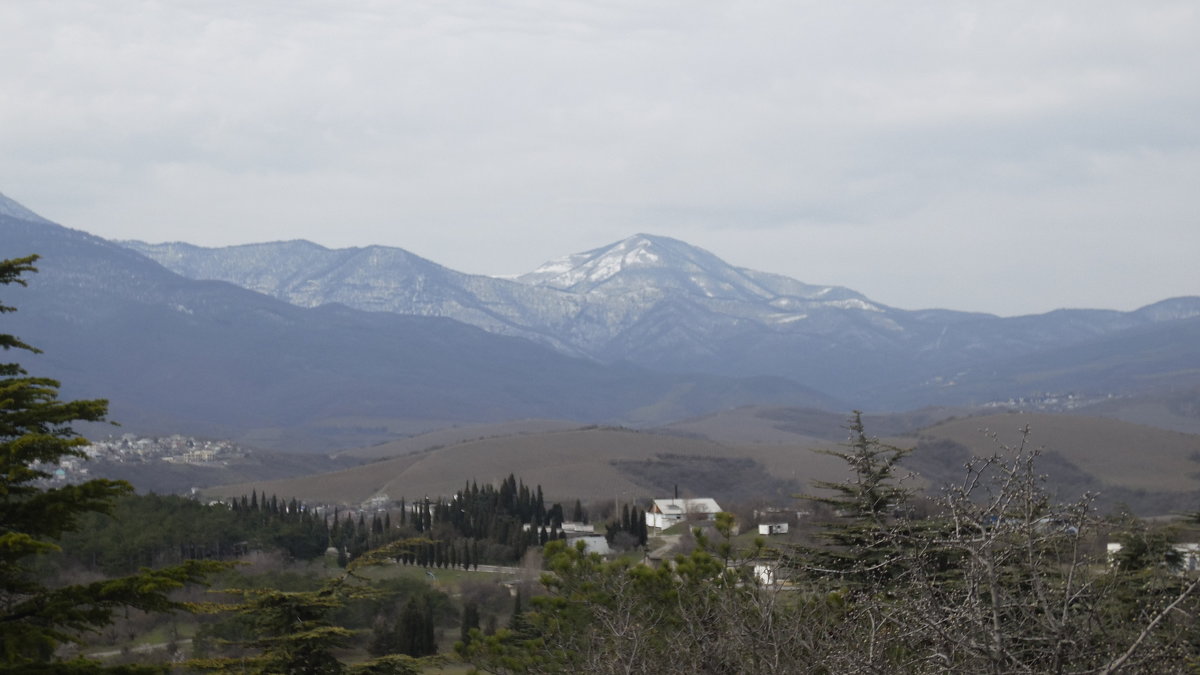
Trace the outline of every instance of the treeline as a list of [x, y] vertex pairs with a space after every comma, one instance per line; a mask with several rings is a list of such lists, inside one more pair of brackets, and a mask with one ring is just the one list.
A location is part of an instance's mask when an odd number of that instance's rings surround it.
[[[399, 562], [430, 567], [472, 567], [481, 564], [510, 564], [520, 560], [528, 549], [563, 537], [564, 506], [546, 503], [541, 485], [531, 488], [511, 474], [497, 486], [469, 484], [452, 496], [393, 503], [392, 509], [319, 512], [295, 500], [250, 493], [227, 503], [205, 504], [181, 496], [129, 495], [117, 500], [111, 515], [89, 513], [78, 529], [63, 536], [61, 561], [66, 558], [88, 568], [116, 574], [192, 560], [229, 560], [255, 550], [279, 550], [298, 560], [314, 559], [334, 549], [342, 566], [371, 550], [401, 539], [424, 541], [405, 550]], [[572, 516], [586, 520], [586, 513], [577, 499]]]
[[191, 560], [223, 560], [235, 558], [254, 550], [281, 550], [298, 559], [311, 559], [324, 553], [329, 544], [329, 530], [325, 518], [304, 508], [294, 499], [284, 502], [273, 496], [261, 499], [257, 493], [229, 505], [207, 505], [185, 497], [156, 495], [129, 495], [116, 500], [111, 516], [98, 513], [87, 513], [76, 531], [65, 534], [61, 541], [63, 556], [87, 567], [111, 574], [129, 573], [143, 567], [156, 567]]
[[[506, 564], [519, 561], [530, 547], [543, 545], [551, 540], [566, 538], [561, 526], [567, 520], [563, 506], [558, 503], [547, 505], [541, 485], [530, 487], [511, 474], [497, 486], [487, 485], [480, 487], [474, 480], [449, 497], [427, 498], [410, 503], [402, 499], [399, 503], [399, 524], [393, 535], [397, 538], [422, 537], [433, 541], [401, 556], [400, 562], [425, 566], [472, 566], [480, 564]], [[577, 499], [572, 514], [574, 520], [585, 521], [588, 516]], [[348, 552], [350, 561], [373, 546], [360, 545]]]

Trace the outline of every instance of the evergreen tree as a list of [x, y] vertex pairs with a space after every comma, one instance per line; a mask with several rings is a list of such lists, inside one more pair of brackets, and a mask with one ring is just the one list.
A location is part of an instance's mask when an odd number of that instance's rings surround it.
[[397, 652], [414, 657], [429, 656], [437, 653], [432, 605], [428, 597], [413, 597], [405, 605], [397, 624]]
[[[144, 570], [131, 576], [86, 584], [48, 587], [34, 570], [37, 557], [60, 549], [55, 540], [77, 529], [86, 514], [110, 512], [115, 498], [133, 492], [127, 482], [99, 479], [52, 489], [41, 488], [37, 483], [51, 474], [47, 471], [65, 457], [85, 457], [79, 447], [87, 442], [71, 429], [72, 422], [103, 422], [107, 412], [106, 400], [59, 401], [59, 381], [31, 376], [17, 363], [0, 363], [0, 646], [0, 672], [103, 672], [109, 669], [82, 659], [67, 662], [55, 661], [54, 652], [59, 645], [78, 639], [79, 633], [97, 630], [111, 623], [114, 610], [128, 608], [157, 612], [185, 608], [167, 597], [167, 593], [187, 583], [201, 581], [204, 575], [223, 566], [218, 563], [194, 561], [158, 570]], [[0, 261], [0, 285], [27, 285], [21, 275], [34, 271], [35, 256]], [[40, 352], [13, 335], [0, 334], [0, 346], [5, 352], [14, 349], [35, 353]], [[13, 307], [0, 304], [0, 314], [14, 311]]]
[[512, 614], [507, 628], [512, 632], [520, 634], [526, 628], [526, 624], [522, 602], [522, 594], [518, 587], [514, 600]]
[[[228, 591], [243, 595], [243, 602], [234, 609], [249, 621], [251, 636], [241, 644], [257, 651], [254, 656], [202, 659], [188, 663], [193, 668], [224, 673], [340, 675], [344, 673], [420, 673], [419, 663], [388, 656], [350, 668], [339, 661], [335, 653], [347, 645], [353, 631], [336, 624], [332, 616], [351, 600], [374, 597], [378, 594], [365, 585], [361, 570], [365, 566], [384, 564], [392, 560], [404, 550], [418, 544], [421, 540], [404, 540], [368, 552], [349, 564], [344, 573], [325, 582], [316, 591], [284, 591], [273, 589], [248, 589]], [[433, 638], [432, 608], [425, 611], [431, 625], [422, 628], [422, 645], [427, 647]], [[432, 651], [425, 651], [422, 655], [436, 653], [435, 643]], [[384, 650], [392, 643], [385, 641]]]
[[476, 602], [467, 602], [464, 606], [461, 627], [461, 641], [465, 647], [471, 643], [471, 631], [480, 629], [480, 618]]
[[860, 411], [854, 411], [846, 428], [850, 431], [850, 437], [841, 450], [821, 451], [843, 459], [851, 469], [851, 478], [842, 482], [815, 481], [814, 486], [834, 493], [827, 496], [804, 496], [807, 500], [828, 506], [835, 513], [836, 521], [827, 524], [821, 534], [831, 545], [807, 551], [804, 566], [819, 574], [832, 574], [853, 585], [869, 586], [897, 572], [902, 553], [897, 547], [903, 536], [897, 530], [896, 514], [905, 505], [912, 491], [899, 485], [895, 475], [898, 464], [910, 451], [881, 443], [878, 439], [867, 436]]

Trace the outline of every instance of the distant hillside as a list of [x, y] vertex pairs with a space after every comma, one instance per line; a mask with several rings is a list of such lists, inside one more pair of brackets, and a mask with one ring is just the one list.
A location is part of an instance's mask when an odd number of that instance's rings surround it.
[[578, 422], [557, 420], [516, 420], [491, 424], [472, 424], [456, 425], [389, 442], [358, 448], [352, 448], [338, 453], [337, 457], [368, 461], [392, 458], [417, 452], [436, 449], [450, 445], [455, 445], [474, 440], [480, 440], [572, 430], [582, 427]]
[[194, 488], [205, 488], [225, 484], [277, 479], [318, 474], [338, 470], [357, 463], [347, 458], [337, 459], [314, 453], [288, 453], [253, 450], [245, 457], [219, 463], [201, 464], [170, 463], [161, 461], [131, 462], [115, 462], [103, 460], [95, 460], [87, 462], [88, 478], [105, 478], [129, 481], [139, 493], [152, 492], [159, 494], [187, 494]]
[[[846, 427], [850, 412], [838, 412], [809, 408], [757, 406], [744, 406], [735, 409], [716, 412], [695, 418], [677, 421], [660, 428], [661, 432], [703, 437], [714, 441], [733, 444], [764, 443], [806, 444], [823, 441], [842, 442], [848, 435]], [[972, 414], [970, 410], [955, 408], [927, 408], [900, 413], [863, 414], [864, 423], [872, 436], [893, 436], [910, 434], [947, 418]]]
[[[800, 446], [740, 447], [698, 439], [613, 428], [593, 428], [481, 439], [410, 454], [320, 476], [225, 486], [208, 491], [215, 495], [239, 495], [252, 489], [324, 502], [356, 504], [379, 494], [395, 499], [452, 493], [467, 482], [495, 483], [513, 472], [528, 484], [540, 484], [553, 499], [581, 498], [586, 500], [631, 499], [669, 494], [677, 483], [682, 494], [742, 499], [788, 500], [814, 477], [839, 477], [845, 468], [839, 461]], [[784, 492], [772, 489], [787, 486]]]
[[1020, 443], [1022, 427], [1030, 426], [1029, 443], [1036, 448], [1045, 448], [1039, 467], [1049, 478], [1049, 485], [1065, 498], [1074, 498], [1086, 491], [1099, 493], [1098, 505], [1108, 509], [1121, 501], [1144, 513], [1160, 514], [1200, 509], [1200, 435], [1185, 434], [1108, 419], [1075, 415], [1009, 413], [950, 420], [919, 431], [916, 450], [906, 464], [936, 483], [962, 477], [962, 465], [972, 457], [985, 457], [1001, 450], [1000, 444], [1011, 446]]
[[1160, 387], [1145, 394], [1103, 400], [1080, 409], [1080, 413], [1113, 418], [1129, 422], [1192, 434], [1200, 434], [1200, 386], [1183, 386], [1178, 388]]
[[[848, 473], [844, 461], [816, 451], [835, 447], [841, 442], [802, 436], [764, 440], [760, 429], [745, 427], [750, 434], [740, 440], [730, 436], [719, 442], [673, 430], [658, 433], [609, 428], [597, 428], [491, 437], [412, 452], [334, 473], [277, 481], [248, 483], [211, 489], [213, 495], [236, 495], [255, 490], [323, 502], [355, 504], [382, 494], [394, 499], [451, 493], [467, 482], [493, 483], [514, 472], [529, 484], [540, 484], [556, 499], [581, 497], [586, 500], [641, 499], [671, 493], [676, 484], [686, 496], [707, 496], [738, 503], [793, 503], [796, 494], [811, 492], [813, 480], [840, 480]], [[963, 480], [966, 461], [1001, 451], [985, 430], [995, 431], [1001, 443], [1013, 444], [1019, 440], [1018, 428], [1027, 423], [1032, 427], [1031, 443], [1045, 449], [1038, 468], [1049, 475], [1051, 489], [1067, 500], [1088, 491], [1101, 493], [1096, 506], [1107, 510], [1121, 502], [1146, 515], [1174, 513], [1200, 506], [1200, 436], [1165, 431], [1113, 420], [1078, 416], [1011, 413], [951, 419], [902, 437], [883, 440], [915, 449], [904, 465], [919, 475], [913, 487], [934, 487]]]

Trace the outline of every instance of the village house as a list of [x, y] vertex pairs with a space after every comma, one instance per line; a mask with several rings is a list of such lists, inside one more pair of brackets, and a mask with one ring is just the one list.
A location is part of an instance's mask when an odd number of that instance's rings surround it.
[[[1178, 557], [1178, 562], [1173, 571], [1180, 574], [1197, 572], [1200, 568], [1200, 543], [1176, 543], [1171, 545]], [[1114, 564], [1116, 556], [1123, 548], [1122, 544], [1110, 541], [1107, 545], [1107, 557], [1110, 565]]]
[[668, 528], [681, 521], [712, 520], [722, 510], [715, 500], [710, 498], [670, 498], [666, 499], [655, 499], [652, 506], [645, 514], [647, 527], [660, 531]]

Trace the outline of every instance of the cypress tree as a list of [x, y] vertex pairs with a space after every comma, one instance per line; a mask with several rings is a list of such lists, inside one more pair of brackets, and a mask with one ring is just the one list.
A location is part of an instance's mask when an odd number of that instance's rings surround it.
[[514, 632], [520, 634], [526, 627], [526, 623], [522, 603], [522, 597], [520, 589], [518, 587], [514, 600], [512, 615], [509, 622], [508, 628]]
[[396, 626], [396, 649], [400, 653], [415, 657], [427, 656], [437, 653], [437, 649], [433, 621], [431, 600], [413, 596], [405, 605]]
[[480, 620], [477, 603], [473, 602], [468, 602], [464, 604], [463, 613], [460, 631], [461, 640], [464, 646], [469, 645], [471, 640], [471, 630], [480, 628]]

